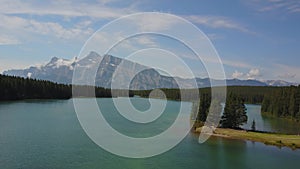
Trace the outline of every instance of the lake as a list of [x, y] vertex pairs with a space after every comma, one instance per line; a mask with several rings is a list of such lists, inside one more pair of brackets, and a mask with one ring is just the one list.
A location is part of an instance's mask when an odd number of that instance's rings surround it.
[[[6, 169], [23, 168], [33, 169], [38, 168], [68, 168], [72, 169], [81, 168], [122, 169], [139, 169], [143, 168], [150, 169], [179, 169], [183, 168], [196, 169], [245, 169], [264, 169], [268, 168], [277, 169], [285, 169], [294, 168], [300, 165], [300, 150], [293, 151], [288, 148], [279, 148], [249, 141], [231, 140], [213, 137], [203, 144], [198, 144], [198, 135], [190, 133], [179, 145], [165, 153], [154, 157], [142, 159], [132, 159], [116, 156], [104, 150], [93, 143], [85, 133], [81, 127], [76, 115], [73, 105], [73, 99], [69, 100], [51, 100], [41, 101], [37, 100], [0, 103], [0, 168]], [[144, 125], [132, 123], [124, 119], [117, 112], [112, 103], [111, 99], [97, 99], [105, 119], [111, 123], [113, 128], [123, 133], [133, 137], [149, 137], [157, 134], [167, 129], [169, 125], [173, 123], [180, 106], [179, 102], [169, 101], [163, 115], [153, 123]], [[260, 115], [260, 106], [256, 105], [247, 105], [249, 120], [250, 122], [243, 127], [249, 127], [253, 119], [256, 121], [257, 129], [274, 131], [283, 130], [290, 132], [297, 132], [299, 128], [296, 124], [284, 123], [279, 120], [279, 122], [271, 118], [265, 118]], [[139, 110], [146, 110], [149, 106], [147, 99], [139, 98], [132, 98], [132, 102]]]
[[281, 133], [292, 134], [300, 134], [300, 123], [295, 121], [285, 119], [281, 118], [270, 117], [261, 115], [261, 107], [260, 105], [256, 105], [246, 104], [248, 116], [248, 122], [243, 127], [247, 129], [251, 129], [252, 121], [255, 120], [256, 125], [256, 129], [261, 131], [265, 131]]

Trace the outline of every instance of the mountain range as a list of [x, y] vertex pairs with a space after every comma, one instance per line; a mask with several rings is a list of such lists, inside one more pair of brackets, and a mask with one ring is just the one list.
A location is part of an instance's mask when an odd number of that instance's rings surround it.
[[[90, 52], [85, 58], [81, 59], [73, 58], [75, 59], [70, 60], [54, 57], [46, 65], [34, 66], [24, 69], [16, 69], [4, 71], [3, 74], [7, 75], [53, 81], [59, 83], [68, 84], [72, 83], [73, 74], [75, 66], [77, 66], [85, 70], [98, 67], [95, 81], [95, 85], [106, 88], [111, 88], [114, 73], [117, 71], [118, 84], [114, 88], [128, 88], [128, 83], [130, 84], [130, 89], [139, 90], [158, 88], [178, 88], [178, 81], [183, 88], [193, 88], [192, 81], [196, 80], [197, 86], [200, 88], [209, 87], [212, 81], [218, 86], [222, 81], [220, 80], [205, 78], [188, 79], [177, 77], [171, 77], [162, 75], [156, 70], [134, 62], [109, 55], [102, 56], [94, 52]], [[226, 79], [227, 86], [284, 86], [297, 85], [299, 84], [278, 80], [268, 80], [264, 81], [254, 80]], [[83, 75], [81, 84], [85, 84], [86, 80]], [[133, 80], [128, 82], [128, 78]], [[139, 72], [136, 76], [135, 72]]]

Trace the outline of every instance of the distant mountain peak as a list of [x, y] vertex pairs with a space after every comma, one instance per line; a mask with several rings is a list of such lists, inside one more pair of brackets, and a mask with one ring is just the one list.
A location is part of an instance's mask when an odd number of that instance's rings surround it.
[[[94, 51], [92, 51], [84, 58], [93, 59], [101, 57], [101, 55]], [[83, 57], [82, 59], [84, 59]]]
[[[141, 89], [164, 88], [178, 88], [177, 82], [173, 79], [180, 81], [184, 88], [192, 88], [193, 79], [188, 79], [176, 77], [170, 77], [161, 75], [154, 69], [133, 62], [109, 55], [102, 56], [92, 50], [86, 57], [79, 59], [75, 57], [71, 60], [54, 57], [46, 65], [32, 66], [26, 69], [10, 70], [3, 72], [3, 74], [16, 76], [33, 78], [37, 79], [48, 80], [60, 83], [68, 84], [72, 83], [73, 71], [75, 64], [81, 67], [90, 68], [96, 66], [98, 67], [98, 72], [95, 80], [97, 86], [108, 88], [110, 88], [113, 74], [124, 60], [121, 70], [123, 74], [119, 77], [124, 80], [132, 77], [132, 73], [137, 72], [134, 70], [145, 70], [135, 76], [132, 82], [132, 89]], [[227, 79], [226, 82], [228, 86], [283, 86], [297, 85], [299, 84], [287, 82], [282, 80], [271, 80], [261, 81], [253, 79], [244, 80], [238, 79]], [[210, 87], [211, 82], [216, 86], [225, 84], [221, 80], [206, 78], [196, 78], [196, 81], [199, 88]], [[82, 82], [86, 82], [84, 78]], [[120, 86], [125, 85], [120, 84]]]
[[55, 56], [53, 58], [52, 56], [50, 63], [58, 62], [56, 61], [59, 60], [59, 58]]
[[264, 80], [261, 82], [263, 82], [269, 85], [270, 86], [289, 86], [293, 85], [296, 86], [300, 84], [297, 83], [289, 82], [282, 80]]
[[74, 58], [73, 60], [69, 60], [56, 57], [53, 57], [49, 63], [44, 66], [46, 67], [50, 67], [58, 69], [59, 68], [63, 66], [69, 67], [73, 66], [71, 65], [75, 62]]
[[87, 55], [89, 56], [94, 55], [100, 56], [97, 52], [93, 51], [89, 51], [91, 52]]

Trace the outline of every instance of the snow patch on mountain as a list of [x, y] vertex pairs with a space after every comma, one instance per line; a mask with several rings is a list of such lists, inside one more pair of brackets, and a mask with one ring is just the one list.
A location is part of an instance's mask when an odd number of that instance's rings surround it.
[[291, 86], [291, 85], [295, 86], [300, 85], [298, 83], [286, 82], [288, 81], [280, 80], [262, 80], [262, 82], [263, 82], [270, 86]]
[[31, 72], [28, 72], [27, 75], [28, 78], [31, 78], [32, 74]]
[[50, 62], [45, 66], [47, 67], [51, 67], [55, 69], [55, 68], [57, 69], [63, 66], [70, 67], [70, 70], [73, 70], [73, 64], [78, 60], [75, 58], [70, 60], [54, 57], [53, 57]]

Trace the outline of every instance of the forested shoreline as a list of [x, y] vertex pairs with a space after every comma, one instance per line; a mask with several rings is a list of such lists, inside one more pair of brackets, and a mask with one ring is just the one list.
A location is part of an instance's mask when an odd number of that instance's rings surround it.
[[[69, 99], [73, 97], [112, 97], [111, 89], [107, 89], [99, 87], [89, 86], [70, 85], [60, 84], [48, 81], [43, 80], [39, 80], [27, 78], [8, 76], [0, 74], [0, 101], [18, 100], [33, 99]], [[116, 90], [115, 96], [122, 96], [127, 94], [124, 90]], [[132, 98], [133, 94], [130, 90], [129, 94]], [[75, 92], [72, 93], [72, 86]]]
[[[271, 115], [275, 117], [286, 118], [297, 120], [300, 120], [300, 86], [281, 87], [259, 86], [227, 86], [227, 99], [230, 94], [233, 94], [242, 99], [245, 104], [261, 104], [262, 108], [261, 110], [263, 114]], [[199, 107], [199, 111], [196, 120], [201, 122], [205, 121], [209, 110], [211, 99], [211, 88], [200, 88], [199, 91], [201, 101]], [[161, 89], [165, 92], [166, 98], [174, 100], [180, 100], [180, 90], [176, 89]], [[142, 97], [147, 97], [151, 91], [147, 90], [142, 91], [134, 91], [135, 95], [138, 95]], [[215, 87], [217, 89], [221, 87]], [[189, 93], [188, 91], [184, 93]]]
[[17, 77], [2, 75], [0, 75], [0, 100], [13, 100], [34, 99], [67, 99], [71, 98], [72, 94], [72, 88], [70, 85], [66, 85], [54, 83], [49, 81], [38, 80], [26, 78]]
[[273, 94], [267, 95], [265, 96], [263, 101], [262, 104], [262, 112], [266, 115], [270, 115], [274, 117], [280, 117], [292, 119], [300, 120], [300, 86], [293, 86], [289, 87], [281, 87], [271, 93]]
[[[49, 81], [26, 78], [8, 76], [0, 74], [0, 101], [11, 100], [38, 99], [69, 99], [73, 97], [112, 97], [111, 89], [107, 89], [99, 87], [87, 86], [75, 86], [55, 83]], [[253, 104], [261, 104], [262, 108], [262, 113], [277, 117], [287, 118], [300, 120], [300, 86], [281, 87], [259, 86], [227, 86], [227, 95], [233, 94], [242, 99], [244, 103]], [[200, 100], [199, 111], [197, 119], [199, 121], [205, 121], [210, 106], [211, 98], [211, 88], [199, 88]], [[168, 99], [175, 100], [180, 100], [181, 97], [179, 89], [161, 89], [165, 94]], [[151, 91], [152, 90], [138, 90], [136, 91], [129, 91], [129, 97], [136, 95], [143, 97], [148, 97]], [[128, 95], [125, 90], [117, 90], [115, 97], [120, 96], [126, 96]], [[185, 94], [193, 96], [194, 94], [194, 90], [185, 89]], [[72, 88], [76, 88], [76, 92], [72, 94]], [[188, 98], [189, 96], [184, 97]]]

